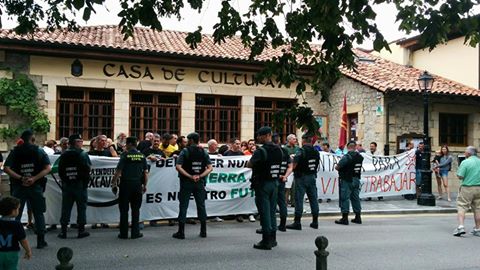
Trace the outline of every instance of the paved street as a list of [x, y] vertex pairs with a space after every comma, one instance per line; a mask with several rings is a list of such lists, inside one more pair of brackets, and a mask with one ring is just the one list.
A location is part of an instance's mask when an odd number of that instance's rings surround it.
[[[416, 215], [365, 216], [363, 225], [342, 226], [333, 224], [333, 217], [321, 217], [320, 230], [314, 230], [308, 227], [309, 218], [304, 219], [304, 231], [278, 232], [279, 246], [270, 251], [259, 251], [252, 248], [253, 243], [261, 237], [253, 232], [259, 226], [258, 222], [252, 223], [248, 222], [240, 223], [233, 221], [208, 224], [208, 238], [204, 239], [198, 237], [199, 225], [186, 225], [186, 240], [177, 240], [170, 237], [177, 227], [162, 226], [153, 228], [147, 226], [143, 232], [146, 237], [138, 240], [120, 240], [116, 238], [117, 229], [104, 229], [90, 230], [92, 236], [85, 239], [60, 240], [52, 233], [47, 235], [49, 247], [44, 250], [34, 250], [34, 258], [30, 261], [21, 260], [20, 269], [54, 269], [56, 262], [56, 251], [63, 246], [70, 246], [74, 251], [74, 269], [215, 269], [315, 269], [314, 240], [318, 235], [325, 235], [330, 241], [329, 269], [479, 269], [480, 259], [478, 252], [480, 238], [469, 234], [461, 238], [452, 237], [451, 233], [456, 223], [455, 214], [420, 214]], [[473, 226], [472, 216], [470, 213], [466, 227], [469, 231]], [[28, 238], [34, 244], [34, 235], [30, 234]], [[73, 230], [69, 236], [76, 235]]]

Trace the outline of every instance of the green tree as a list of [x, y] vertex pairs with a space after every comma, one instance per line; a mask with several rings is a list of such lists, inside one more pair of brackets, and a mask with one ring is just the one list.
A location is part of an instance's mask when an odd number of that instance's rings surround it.
[[[473, 9], [480, 4], [480, 0], [349, 0], [302, 0], [252, 0], [246, 14], [241, 14], [230, 1], [224, 0], [214, 28], [213, 36], [216, 43], [221, 43], [235, 35], [240, 35], [244, 46], [250, 48], [250, 58], [253, 62], [256, 57], [262, 53], [267, 46], [282, 49], [283, 54], [266, 62], [264, 70], [258, 74], [259, 79], [273, 77], [282, 85], [289, 87], [297, 81], [296, 92], [300, 97], [309, 85], [315, 93], [320, 93], [321, 101], [328, 101], [330, 89], [340, 76], [339, 67], [355, 68], [354, 44], [362, 44], [366, 38], [373, 39], [374, 50], [389, 49], [387, 43], [375, 22], [376, 14], [371, 7], [381, 4], [394, 4], [398, 10], [396, 19], [399, 23], [399, 29], [406, 32], [417, 31], [422, 34], [420, 42], [432, 49], [438, 44], [446, 41], [449, 34], [453, 32], [465, 35], [466, 41], [471, 45], [478, 44], [480, 35], [479, 17], [473, 14]], [[33, 0], [16, 1], [12, 0], [0, 0], [0, 17], [17, 16], [16, 33], [30, 33], [38, 29], [40, 21], [46, 21], [49, 30], [64, 26], [77, 30], [76, 14], [81, 14], [84, 20], [88, 21], [97, 7], [104, 4], [105, 0], [46, 0], [41, 4]], [[162, 31], [161, 17], [181, 17], [180, 11], [188, 6], [201, 13], [205, 0], [119, 0], [122, 10], [117, 14], [120, 19], [120, 26], [125, 37], [132, 36], [134, 25], [141, 25]], [[315, 130], [313, 118], [308, 110], [299, 111], [293, 108], [287, 112], [293, 116], [308, 115], [297, 121], [298, 125]], [[189, 34], [185, 41], [194, 49], [201, 40], [201, 26], [195, 31]], [[311, 45], [317, 40], [322, 41], [317, 45]], [[276, 25], [280, 20], [284, 25]], [[262, 23], [257, 22], [260, 16]]]

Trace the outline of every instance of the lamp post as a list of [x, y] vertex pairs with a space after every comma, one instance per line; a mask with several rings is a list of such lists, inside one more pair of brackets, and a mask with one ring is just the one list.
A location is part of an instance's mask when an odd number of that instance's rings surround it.
[[433, 86], [434, 79], [427, 71], [423, 71], [425, 72], [417, 79], [419, 87], [423, 94], [424, 116], [424, 154], [422, 170], [421, 175], [422, 173], [421, 195], [417, 199], [417, 204], [420, 205], [431, 206], [435, 206], [436, 201], [434, 196], [432, 193], [432, 173], [430, 165], [431, 152], [429, 132], [429, 124], [428, 126], [429, 119], [428, 115], [429, 105], [429, 98], [428, 100], [429, 92]]

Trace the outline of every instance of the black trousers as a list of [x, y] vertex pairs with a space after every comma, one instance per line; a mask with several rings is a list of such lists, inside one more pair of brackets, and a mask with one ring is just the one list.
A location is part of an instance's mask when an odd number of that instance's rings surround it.
[[121, 183], [119, 187], [119, 199], [120, 221], [120, 235], [125, 237], [128, 236], [128, 214], [130, 208], [131, 210], [131, 223], [132, 225], [131, 234], [135, 236], [139, 234], [139, 221], [140, 209], [142, 202], [142, 187], [141, 183]]
[[60, 222], [61, 226], [65, 226], [69, 224], [71, 215], [71, 211], [74, 203], [76, 203], [77, 209], [77, 225], [86, 225], [86, 213], [88, 197], [87, 188], [83, 187], [83, 183], [67, 184], [64, 183], [62, 189], [62, 212]]
[[196, 182], [185, 180], [180, 180], [180, 190], [178, 198], [179, 200], [179, 210], [178, 221], [181, 223], [185, 223], [186, 219], [189, 202], [191, 194], [193, 194], [197, 208], [197, 212], [198, 218], [201, 222], [206, 222], [207, 215], [205, 205], [206, 193], [205, 186], [203, 180], [195, 183]]

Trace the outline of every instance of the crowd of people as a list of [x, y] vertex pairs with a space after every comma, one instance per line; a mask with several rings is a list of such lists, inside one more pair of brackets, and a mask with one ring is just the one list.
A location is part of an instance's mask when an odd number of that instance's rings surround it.
[[[197, 223], [185, 216], [191, 194], [195, 196], [201, 227], [200, 237], [206, 237], [205, 178], [211, 170], [209, 155], [234, 156], [252, 155], [248, 166], [253, 169], [252, 187], [256, 192], [256, 203], [262, 227], [256, 231], [262, 235], [262, 240], [253, 247], [261, 249], [271, 249], [276, 246], [276, 231], [300, 230], [305, 193], [312, 210], [312, 228], [318, 229], [318, 201], [315, 179], [319, 161], [319, 150], [342, 156], [336, 168], [339, 172], [340, 200], [342, 218], [334, 222], [343, 225], [349, 225], [348, 215], [350, 202], [356, 216], [350, 222], [362, 224], [359, 194], [359, 184], [363, 158], [359, 153], [378, 155], [376, 142], [371, 142], [367, 151], [360, 143], [350, 142], [334, 151], [328, 143], [313, 139], [312, 134], [304, 134], [300, 147], [295, 134], [288, 134], [286, 144], [281, 144], [279, 134], [272, 134], [271, 129], [265, 128], [257, 132], [258, 138], [242, 142], [236, 138], [221, 146], [215, 139], [209, 139], [206, 151], [200, 145], [198, 133], [191, 133], [187, 137], [166, 133], [161, 135], [151, 132], [145, 134], [144, 140], [137, 142], [136, 138], [120, 133], [114, 141], [102, 134], [91, 139], [88, 151], [83, 151], [83, 141], [80, 135], [74, 134], [67, 138], [47, 141], [42, 149], [36, 145], [33, 133], [28, 130], [24, 132], [5, 162], [5, 171], [10, 177], [12, 197], [2, 198], [0, 205], [1, 225], [0, 234], [12, 233], [15, 244], [7, 248], [1, 247], [1, 251], [18, 251], [20, 244], [25, 250], [25, 258], [31, 257], [31, 251], [20, 222], [25, 204], [29, 209], [28, 227], [32, 226], [32, 215], [35, 222], [34, 229], [37, 236], [37, 248], [47, 247], [45, 239], [46, 228], [43, 214], [46, 207], [44, 196], [47, 175], [51, 169], [48, 155], [60, 154], [59, 174], [62, 180], [62, 210], [60, 238], [67, 238], [67, 227], [70, 223], [70, 215], [73, 204], [77, 205], [77, 220], [78, 238], [88, 237], [89, 233], [85, 229], [86, 221], [87, 186], [91, 164], [89, 156], [121, 157], [112, 184], [112, 192], [120, 194], [120, 239], [128, 238], [128, 212], [131, 207], [132, 221], [132, 238], [142, 237], [140, 230], [143, 223], [138, 220], [141, 196], [145, 192], [148, 178], [146, 160], [154, 161], [177, 156], [177, 168], [181, 180], [179, 202], [178, 232], [174, 234], [173, 238], [184, 239], [184, 223]], [[455, 237], [465, 234], [464, 224], [465, 212], [471, 207], [474, 212], [476, 226], [472, 233], [480, 237], [480, 166], [475, 147], [468, 147], [465, 153], [467, 159], [459, 168], [457, 175], [463, 180], [457, 203], [459, 225], [454, 232]], [[451, 169], [453, 160], [446, 145], [438, 151], [432, 161], [425, 161], [424, 143], [420, 142], [416, 151], [416, 174], [417, 196], [421, 192], [422, 171], [424, 162], [432, 162], [432, 168], [438, 183], [438, 199], [451, 198], [448, 182], [448, 173]], [[292, 224], [286, 226], [286, 208], [288, 204], [295, 208], [295, 218]], [[231, 216], [241, 223], [246, 218], [255, 223], [255, 212], [248, 215]], [[280, 226], [276, 225], [277, 204], [280, 212]], [[295, 180], [291, 184], [286, 180], [292, 172]], [[210, 217], [212, 221], [223, 221], [222, 217]], [[407, 150], [413, 149], [413, 144], [409, 142]], [[157, 221], [150, 221], [150, 225], [156, 226]], [[175, 225], [175, 220], [170, 220], [169, 225]], [[107, 229], [109, 224], [99, 224]], [[276, 148], [282, 150], [273, 155]], [[97, 228], [98, 224], [92, 224], [92, 228]], [[54, 223], [49, 229], [57, 228]]]

